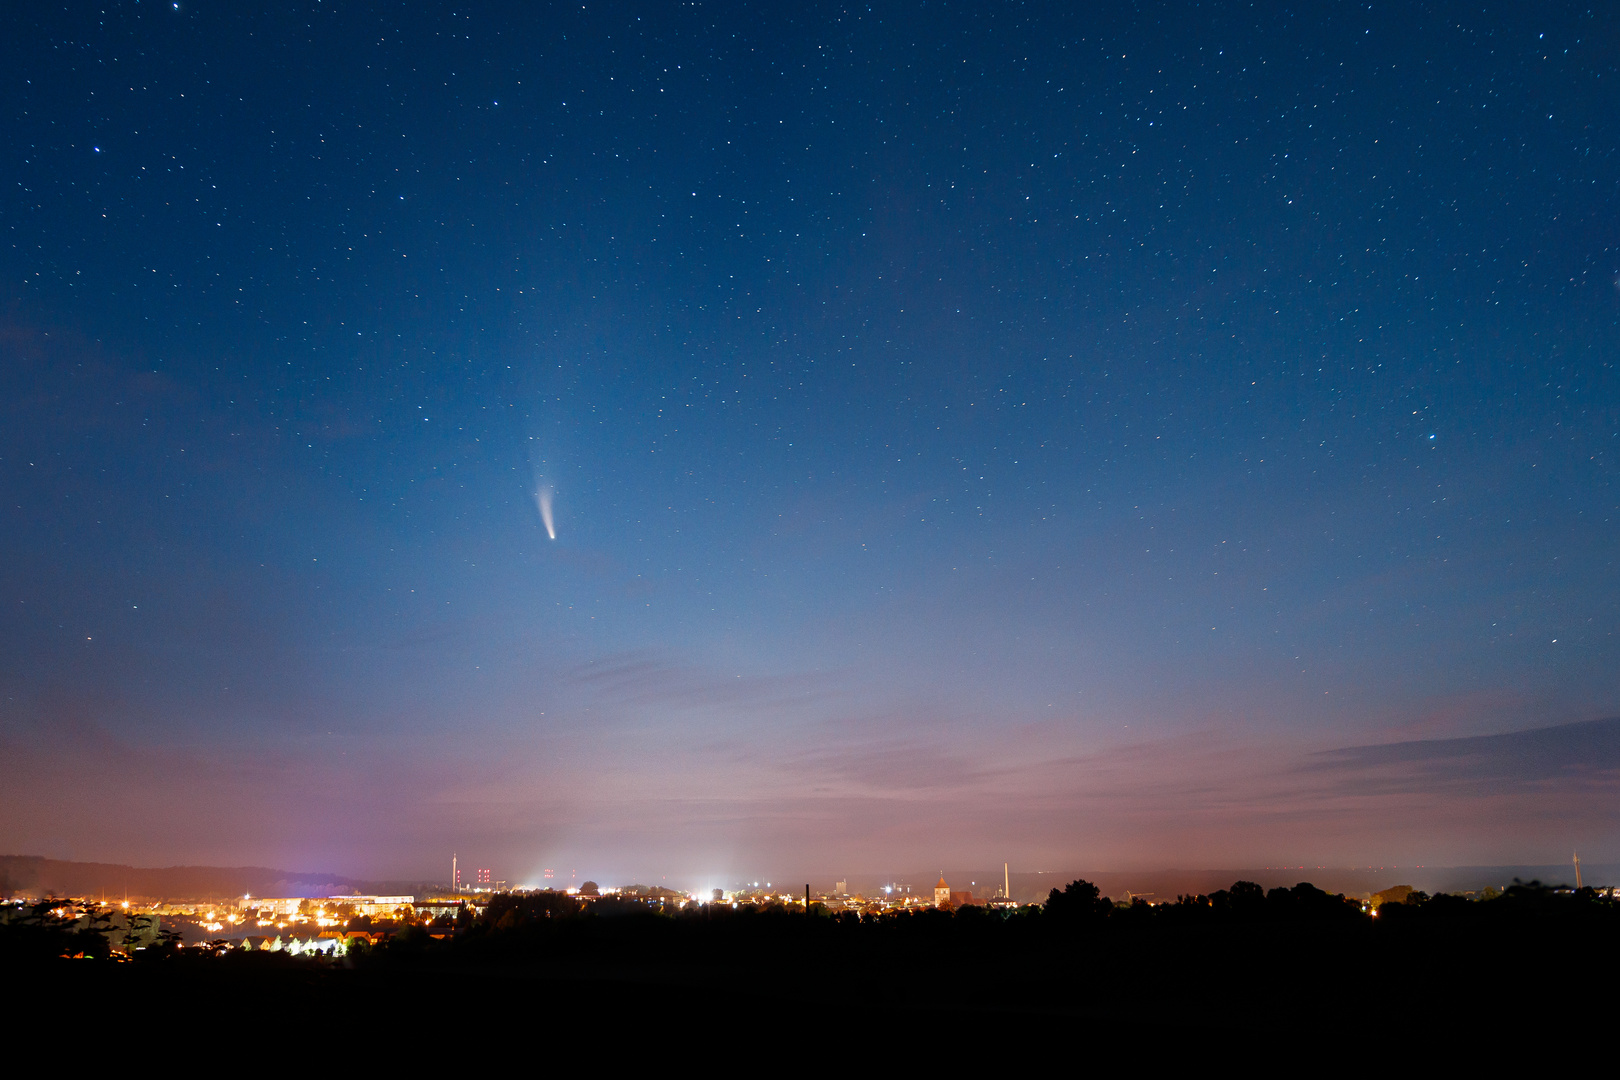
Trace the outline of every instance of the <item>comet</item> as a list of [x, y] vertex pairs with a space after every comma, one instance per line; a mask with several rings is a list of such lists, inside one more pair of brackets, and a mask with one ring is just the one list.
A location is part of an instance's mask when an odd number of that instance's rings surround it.
[[553, 492], [550, 486], [542, 486], [535, 493], [535, 497], [542, 520], [550, 539], [555, 540], [556, 536], [552, 506]]

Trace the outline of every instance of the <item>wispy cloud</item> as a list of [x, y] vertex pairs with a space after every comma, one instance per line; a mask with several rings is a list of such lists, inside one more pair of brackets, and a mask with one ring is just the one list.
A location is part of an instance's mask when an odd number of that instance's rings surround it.
[[837, 693], [837, 676], [824, 673], [792, 673], [777, 675], [724, 674], [643, 651], [616, 654], [578, 664], [564, 672], [561, 680], [618, 702], [640, 705], [661, 705], [679, 708], [730, 706], [759, 708], [808, 703]]
[[1499, 734], [1349, 747], [1319, 753], [1299, 770], [1305, 775], [1323, 778], [1333, 790], [1354, 793], [1441, 793], [1495, 794], [1566, 783], [1620, 785], [1620, 717]]
[[933, 744], [911, 740], [886, 740], [863, 746], [813, 747], [782, 755], [776, 765], [812, 789], [848, 795], [857, 792], [863, 795], [879, 794], [889, 798], [937, 797], [942, 792], [978, 792], [990, 776], [1003, 770], [983, 760]]

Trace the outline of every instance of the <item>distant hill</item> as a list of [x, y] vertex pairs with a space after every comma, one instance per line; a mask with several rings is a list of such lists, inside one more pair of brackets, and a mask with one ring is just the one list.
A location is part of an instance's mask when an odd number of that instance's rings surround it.
[[372, 892], [374, 883], [323, 873], [305, 873], [258, 867], [222, 867], [188, 866], [145, 868], [124, 865], [62, 861], [34, 856], [0, 855], [0, 894], [8, 897], [53, 895], [160, 900], [221, 900], [250, 894], [257, 896], [326, 896], [352, 892]]
[[[1013, 899], [1023, 903], [1044, 901], [1049, 891], [1080, 877], [1099, 886], [1102, 894], [1118, 900], [1128, 893], [1169, 901], [1182, 894], [1210, 893], [1240, 880], [1253, 881], [1268, 889], [1308, 882], [1328, 891], [1363, 897], [1400, 884], [1431, 892], [1475, 892], [1489, 886], [1503, 888], [1517, 878], [1557, 885], [1574, 883], [1573, 867], [1568, 864], [1452, 867], [1440, 866], [1245, 868], [1202, 870], [1169, 869], [1150, 871], [1079, 870], [1035, 872], [1013, 870], [1009, 876]], [[980, 897], [996, 895], [1002, 886], [1003, 872], [998, 868], [944, 870], [950, 888], [968, 890]], [[1585, 885], [1608, 886], [1620, 882], [1620, 865], [1588, 863], [1584, 870]], [[938, 871], [916, 873], [903, 880], [916, 892], [931, 896]], [[873, 891], [881, 886], [881, 879], [852, 874], [849, 885], [856, 891]]]

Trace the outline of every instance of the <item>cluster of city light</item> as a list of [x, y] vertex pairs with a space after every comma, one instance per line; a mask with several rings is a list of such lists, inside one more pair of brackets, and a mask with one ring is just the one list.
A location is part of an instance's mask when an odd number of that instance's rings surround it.
[[294, 937], [283, 938], [279, 936], [258, 945], [253, 944], [251, 939], [245, 939], [238, 944], [230, 947], [252, 950], [275, 952], [285, 952], [291, 955], [318, 955], [341, 956], [346, 954], [350, 946], [350, 937], [323, 936], [311, 939], [302, 939]]
[[[413, 896], [350, 896], [254, 898], [247, 894], [231, 905], [157, 903], [133, 906], [127, 900], [113, 908], [132, 920], [138, 911], [149, 917], [181, 917], [208, 935], [221, 935], [195, 946], [213, 951], [242, 949], [300, 955], [344, 956], [356, 939], [364, 943], [383, 936], [382, 928], [345, 931], [351, 917], [364, 915], [385, 922], [423, 922], [488, 902], [459, 893], [453, 901], [428, 899], [418, 904]], [[599, 887], [590, 882], [563, 891], [580, 903], [621, 898], [644, 900], [656, 907], [728, 906], [732, 908], [781, 905], [785, 907], [853, 911], [868, 915], [933, 906], [933, 899], [893, 884], [878, 886], [870, 896], [848, 893], [842, 880], [831, 894], [777, 892], [773, 882], [753, 881], [731, 889], [710, 887], [684, 895], [661, 887], [646, 895], [641, 887]], [[106, 908], [87, 900], [65, 901], [50, 909], [58, 918], [71, 921]], [[129, 956], [115, 947], [115, 955]], [[447, 928], [435, 937], [454, 932]]]
[[199, 927], [213, 933], [217, 933], [223, 930], [228, 926], [236, 926], [242, 919], [237, 913], [226, 913], [222, 918], [217, 911], [211, 910], [204, 914], [199, 916]]
[[[732, 907], [779, 904], [791, 907], [803, 907], [808, 903], [827, 907], [872, 912], [935, 906], [933, 897], [905, 893], [891, 885], [881, 887], [881, 895], [872, 896], [839, 894], [829, 895], [815, 893], [808, 897], [802, 894], [778, 893], [759, 888], [760, 883], [754, 881], [737, 890], [710, 888], [691, 891], [678, 899], [681, 907], [719, 904]], [[602, 896], [621, 891], [603, 889]]]

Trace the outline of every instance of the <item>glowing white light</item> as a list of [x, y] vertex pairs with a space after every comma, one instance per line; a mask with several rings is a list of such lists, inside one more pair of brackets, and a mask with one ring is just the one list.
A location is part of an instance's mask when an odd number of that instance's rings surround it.
[[550, 539], [555, 540], [556, 536], [552, 507], [553, 493], [552, 489], [548, 485], [539, 487], [535, 494], [537, 505], [544, 525]]

